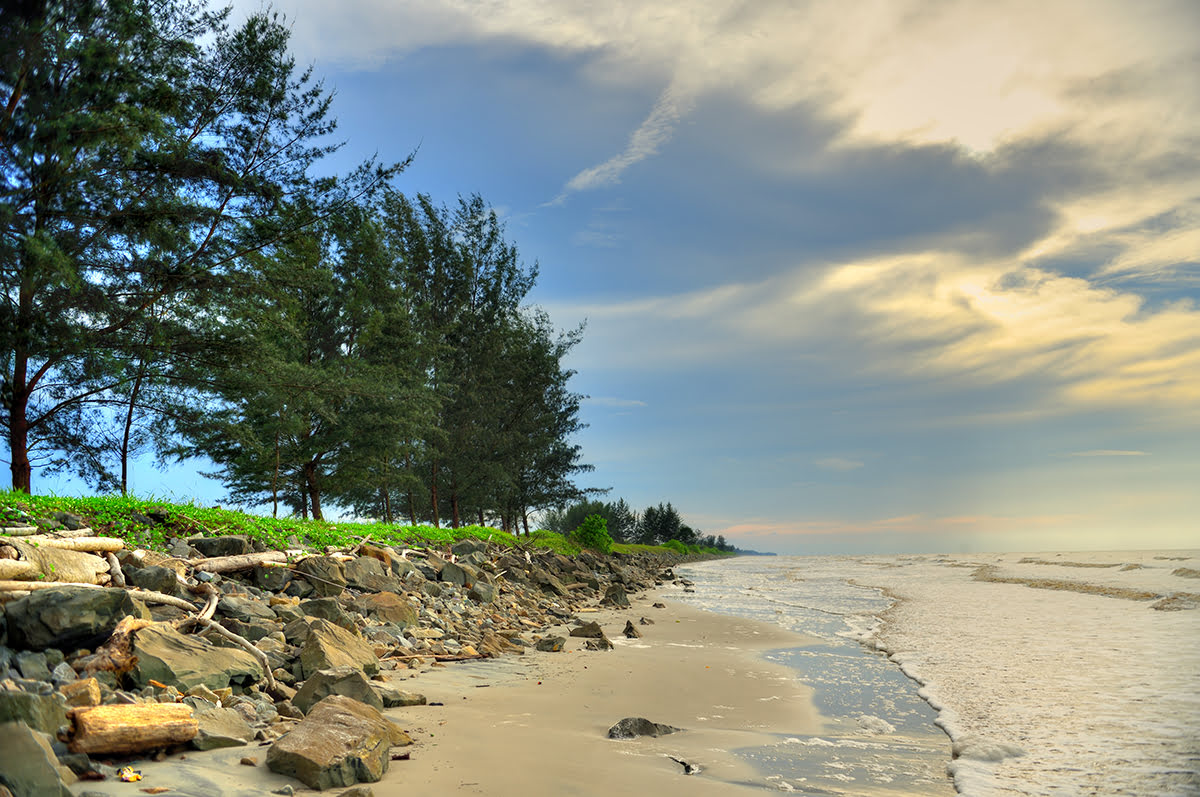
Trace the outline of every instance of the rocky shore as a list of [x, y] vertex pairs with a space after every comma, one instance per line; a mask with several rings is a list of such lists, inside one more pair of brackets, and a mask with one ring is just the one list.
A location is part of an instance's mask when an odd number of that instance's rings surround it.
[[[272, 551], [241, 534], [167, 539], [166, 551], [126, 549], [119, 540], [91, 535], [80, 518], [66, 517], [50, 535], [35, 526], [5, 528], [0, 540], [0, 768], [0, 796], [89, 794], [82, 781], [137, 779], [138, 761], [186, 756], [193, 751], [254, 745], [241, 762], [294, 778], [298, 783], [275, 790], [351, 788], [348, 794], [369, 794], [360, 783], [378, 782], [412, 739], [384, 710], [427, 703], [425, 696], [397, 686], [401, 676], [444, 664], [513, 655], [551, 655], [563, 649], [566, 632], [598, 651], [613, 645], [590, 616], [603, 607], [629, 608], [629, 595], [675, 579], [670, 567], [681, 558], [669, 552], [572, 556], [466, 539], [449, 546], [390, 547], [363, 541], [348, 549]], [[629, 621], [624, 633], [636, 637], [639, 628]]]

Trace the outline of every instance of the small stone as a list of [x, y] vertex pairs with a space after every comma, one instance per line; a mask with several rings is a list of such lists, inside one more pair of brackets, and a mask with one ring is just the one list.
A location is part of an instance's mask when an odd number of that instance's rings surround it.
[[537, 641], [535, 645], [535, 650], [546, 652], [559, 652], [563, 650], [566, 641], [564, 637], [560, 636], [547, 636]]
[[243, 757], [238, 761], [241, 765], [253, 767], [257, 766], [258, 763], [257, 758], [246, 756], [248, 757]]
[[604, 637], [603, 630], [596, 621], [589, 621], [571, 629], [570, 636], [574, 637], [591, 638], [599, 639]]
[[623, 631], [625, 637], [633, 639], [642, 637], [641, 632], [635, 627], [631, 621], [627, 621], [626, 625]]
[[642, 717], [628, 717], [622, 719], [608, 730], [607, 738], [614, 739], [632, 739], [641, 736], [647, 736], [656, 737], [681, 731], [681, 728], [654, 722]]

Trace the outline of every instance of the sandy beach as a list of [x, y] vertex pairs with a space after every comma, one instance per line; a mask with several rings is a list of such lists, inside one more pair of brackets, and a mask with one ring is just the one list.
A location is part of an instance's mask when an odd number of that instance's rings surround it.
[[[700, 611], [648, 592], [632, 596], [632, 608], [579, 614], [599, 622], [616, 647], [610, 651], [584, 651], [582, 639], [568, 637], [566, 648], [558, 654], [534, 651], [490, 660], [427, 666], [418, 671], [399, 670], [392, 674], [404, 688], [424, 694], [432, 705], [388, 710], [387, 714], [414, 738], [413, 746], [393, 749], [393, 754], [409, 754], [408, 760], [395, 760], [381, 783], [370, 784], [378, 797], [418, 794], [559, 795], [599, 796], [631, 792], [680, 797], [764, 789], [765, 780], [729, 750], [778, 740], [768, 734], [816, 734], [822, 727], [809, 689], [796, 679], [794, 670], [762, 659], [761, 652], [807, 644], [810, 639], [766, 624]], [[171, 787], [167, 794], [232, 797], [265, 794], [290, 784], [297, 794], [314, 793], [295, 780], [270, 773], [264, 765], [266, 748], [252, 745], [135, 764], [145, 776], [139, 787]], [[683, 728], [685, 732], [626, 741], [608, 740], [606, 730], [621, 719], [632, 715]], [[76, 783], [72, 793], [131, 794], [130, 783]], [[629, 619], [644, 633], [642, 639], [627, 639], [620, 634]], [[700, 766], [700, 773], [689, 776], [669, 755]], [[259, 760], [255, 768], [238, 764], [246, 756]], [[567, 636], [569, 626], [563, 624], [549, 633]], [[666, 608], [652, 608], [654, 601], [666, 602]], [[654, 624], [638, 625], [643, 616]]]

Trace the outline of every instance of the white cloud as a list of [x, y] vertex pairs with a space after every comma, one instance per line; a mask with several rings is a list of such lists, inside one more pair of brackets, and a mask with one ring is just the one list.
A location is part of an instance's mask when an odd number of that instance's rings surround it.
[[847, 459], [838, 457], [832, 457], [815, 460], [813, 463], [822, 469], [843, 472], [859, 469], [863, 467], [864, 463], [860, 461]]
[[644, 407], [648, 406], [645, 401], [612, 397], [589, 397], [584, 399], [584, 403], [616, 408], [623, 408]]
[[1075, 457], [1133, 457], [1148, 456], [1147, 452], [1135, 450], [1121, 450], [1097, 449], [1077, 452], [1073, 452], [1068, 456]]

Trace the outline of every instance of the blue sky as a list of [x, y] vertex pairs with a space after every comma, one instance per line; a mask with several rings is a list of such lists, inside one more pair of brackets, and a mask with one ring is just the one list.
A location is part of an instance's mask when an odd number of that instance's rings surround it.
[[[1192, 2], [720, 2], [593, 3], [358, 0], [280, 0], [274, 7], [292, 20], [295, 52], [335, 89], [345, 165], [376, 152], [387, 161], [418, 154], [398, 186], [448, 200], [477, 191], [501, 213], [523, 256], [542, 270], [533, 298], [564, 329], [586, 320], [588, 331], [571, 360], [589, 428], [581, 437], [593, 484], [639, 508], [669, 499], [692, 525], [752, 548], [791, 553], [1195, 547], [1200, 538], [1200, 72], [1200, 6]], [[135, 479], [138, 492], [219, 498], [220, 485], [145, 469]]]

